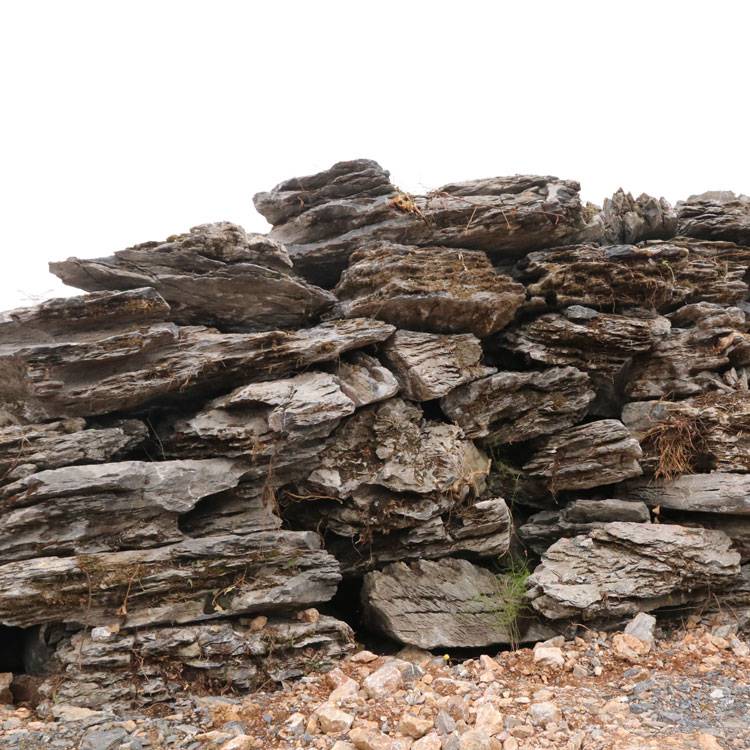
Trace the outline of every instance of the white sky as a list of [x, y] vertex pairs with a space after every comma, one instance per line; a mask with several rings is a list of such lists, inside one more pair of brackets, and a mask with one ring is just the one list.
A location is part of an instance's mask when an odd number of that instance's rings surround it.
[[203, 222], [227, 219], [259, 232], [269, 228], [252, 207], [251, 195], [289, 177], [312, 173], [343, 159], [367, 157], [378, 160], [402, 188], [416, 193], [455, 180], [516, 173], [550, 174], [580, 180], [584, 199], [598, 203], [617, 188], [662, 195], [673, 202], [692, 193], [718, 188], [750, 193], [748, 3], [741, 1], [639, 0], [475, 2], [470, 0], [378, 2], [170, 0], [0, 0], [0, 199], [3, 272], [0, 276], [0, 310], [66, 291], [46, 270], [46, 261], [72, 256], [97, 257], [145, 240], [160, 239]]

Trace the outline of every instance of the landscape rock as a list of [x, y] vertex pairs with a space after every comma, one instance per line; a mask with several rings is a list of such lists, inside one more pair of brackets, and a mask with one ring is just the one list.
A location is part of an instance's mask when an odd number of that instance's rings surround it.
[[668, 239], [677, 235], [677, 218], [674, 209], [664, 198], [656, 198], [643, 193], [634, 199], [632, 195], [620, 189], [610, 198], [605, 198], [599, 217], [602, 221], [604, 238], [607, 242], [628, 244], [653, 239]]
[[641, 456], [641, 449], [637, 440], [631, 436], [626, 427], [619, 420], [600, 420], [570, 428], [550, 437], [542, 439], [530, 460], [524, 465], [523, 470], [529, 477], [545, 481], [550, 492], [555, 493], [561, 490], [577, 490], [612, 484], [636, 476], [640, 476], [642, 472], [638, 462]]
[[656, 618], [644, 612], [639, 612], [626, 626], [623, 634], [635, 637], [647, 646], [649, 650], [654, 646], [655, 640], [655, 634]]
[[[51, 675], [41, 688], [42, 693], [65, 705], [115, 709], [133, 705], [147, 706], [174, 697], [165, 676], [171, 671], [180, 670], [188, 680], [183, 689], [189, 689], [190, 685], [219, 686], [243, 691], [252, 690], [269, 681], [280, 683], [308, 672], [311, 662], [330, 665], [353, 648], [353, 634], [348, 625], [331, 617], [321, 617], [315, 624], [274, 617], [263, 631], [254, 631], [241, 621], [221, 621], [211, 624], [192, 624], [179, 627], [155, 627], [121, 632], [107, 643], [98, 643], [83, 631], [64, 638], [57, 646], [50, 667], [57, 663], [65, 676], [61, 682]], [[130, 666], [134, 656], [140, 665], [135, 676]]]
[[726, 240], [744, 245], [750, 245], [750, 197], [743, 195], [737, 195], [729, 191], [713, 191], [691, 196], [686, 201], [678, 203], [676, 207], [679, 234], [713, 240]]
[[86, 291], [123, 290], [152, 287], [170, 304], [169, 319], [184, 325], [211, 325], [226, 331], [246, 332], [301, 327], [315, 323], [322, 313], [336, 302], [331, 293], [310, 284], [290, 272], [292, 262], [283, 246], [266, 236], [246, 233], [242, 227], [227, 221], [193, 227], [186, 234], [174, 235], [162, 242], [146, 242], [117, 252], [112, 256], [94, 259], [71, 258], [50, 265], [50, 270], [66, 284]]
[[401, 392], [405, 398], [415, 401], [428, 401], [444, 396], [458, 386], [494, 373], [496, 369], [481, 365], [482, 349], [479, 340], [471, 334], [455, 335], [440, 335], [398, 330], [382, 347], [383, 357], [400, 384]]
[[393, 563], [381, 570], [368, 573], [365, 577], [362, 592], [362, 603], [370, 624], [397, 641], [427, 649], [442, 647], [482, 647], [494, 644], [539, 640], [555, 634], [549, 627], [530, 618], [517, 624], [508, 614], [520, 605], [512, 597], [510, 587], [502, 578], [465, 560], [448, 558], [438, 561], [423, 560], [410, 563]]
[[486, 254], [478, 251], [458, 250], [442, 247], [417, 247], [383, 243], [352, 253], [349, 266], [343, 273], [335, 291], [340, 303], [336, 311], [347, 317], [370, 316], [408, 330], [438, 333], [472, 333], [481, 339], [503, 328], [510, 322], [525, 299], [524, 287], [507, 276], [496, 272]]
[[545, 370], [524, 372], [500, 372], [456, 388], [441, 399], [441, 408], [448, 417], [462, 428], [467, 437], [484, 440], [487, 444], [506, 444], [526, 441], [547, 434], [555, 433], [572, 426], [582, 419], [595, 394], [585, 373], [573, 367], [554, 367]]
[[519, 176], [490, 178], [445, 185], [424, 196], [412, 196], [402, 192], [390, 183], [387, 172], [374, 161], [361, 159], [336, 164], [328, 170], [314, 175], [292, 178], [253, 198], [256, 208], [273, 226], [271, 237], [285, 244], [296, 268], [307, 278], [324, 285], [333, 285], [351, 253], [366, 244], [381, 240], [412, 245], [443, 245], [452, 247], [487, 250], [500, 257], [519, 257], [528, 249], [565, 244], [586, 231], [589, 220], [580, 201], [578, 183], [550, 177]]
[[[283, 376], [317, 362], [336, 360], [344, 352], [386, 340], [393, 332], [393, 327], [371, 320], [352, 319], [332, 321], [311, 329], [293, 332], [274, 331], [261, 333], [220, 333], [205, 327], [181, 327], [165, 322], [115, 330], [109, 335], [62, 336], [51, 342], [0, 345], [0, 371], [6, 375], [0, 382], [0, 395], [9, 411], [22, 419], [38, 420], [72, 416], [88, 416], [143, 407], [159, 399], [169, 402], [182, 402], [197, 396], [211, 396], [240, 384]], [[146, 290], [142, 297], [150, 303], [152, 290]], [[73, 297], [69, 304], [76, 309], [81, 305]], [[68, 313], [63, 305], [62, 315]]]
[[626, 244], [605, 246], [575, 245], [530, 253], [519, 262], [520, 278], [528, 283], [527, 290], [531, 296], [543, 297], [551, 303], [563, 307], [580, 305], [607, 312], [644, 308], [667, 312], [681, 305], [702, 301], [734, 306], [746, 297], [749, 288], [745, 280], [750, 264], [750, 249], [739, 247], [731, 243], [690, 241], [679, 239], [669, 242], [650, 242], [639, 245]]
[[560, 510], [543, 510], [530, 516], [517, 530], [520, 539], [535, 552], [540, 555], [552, 544], [559, 539], [584, 535], [590, 530], [615, 521], [649, 523], [651, 519], [649, 508], [642, 502], [617, 499], [579, 499], [571, 502]]
[[738, 580], [740, 573], [740, 555], [731, 549], [731, 540], [722, 532], [668, 525], [615, 522], [590, 531], [588, 535], [559, 540], [546, 551], [540, 564], [529, 577], [529, 602], [536, 611], [553, 620], [576, 617], [586, 620], [621, 617], [677, 603], [696, 601]]

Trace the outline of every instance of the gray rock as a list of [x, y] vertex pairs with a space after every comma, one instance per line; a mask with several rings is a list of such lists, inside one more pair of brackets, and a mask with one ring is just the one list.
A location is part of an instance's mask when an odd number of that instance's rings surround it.
[[462, 428], [467, 436], [474, 439], [483, 438], [488, 445], [520, 442], [562, 430], [575, 424], [584, 416], [589, 405], [595, 396], [587, 374], [570, 366], [530, 372], [501, 372], [459, 387], [441, 399], [441, 408], [448, 417]]
[[729, 514], [742, 516], [750, 514], [750, 475], [721, 472], [713, 472], [706, 474], [683, 475], [670, 480], [657, 480], [652, 478], [629, 482], [623, 486], [622, 493], [630, 498], [640, 500], [651, 506], [682, 511]]
[[173, 236], [162, 242], [149, 242], [134, 246], [108, 257], [95, 259], [70, 258], [65, 261], [50, 264], [50, 270], [66, 284], [88, 291], [121, 290], [149, 287], [156, 289], [170, 305], [169, 319], [185, 325], [198, 324], [216, 326], [223, 330], [245, 332], [300, 327], [316, 322], [321, 313], [333, 305], [336, 297], [290, 273], [291, 262], [283, 246], [268, 237], [248, 234], [240, 226], [226, 222], [195, 226], [187, 233]]
[[[176, 699], [176, 683], [168, 684], [168, 674], [183, 671], [191, 675], [196, 684], [244, 692], [272, 683], [280, 683], [314, 670], [325, 670], [354, 648], [353, 634], [348, 625], [331, 617], [322, 616], [313, 622], [273, 617], [259, 631], [243, 620], [176, 627], [153, 627], [119, 633], [106, 643], [97, 643], [84, 631], [64, 638], [57, 646], [52, 663], [66, 674], [65, 681], [50, 677], [41, 687], [40, 692], [56, 702], [64, 702], [72, 705], [128, 709]], [[136, 673], [130, 668], [134, 657], [139, 665]], [[190, 689], [189, 681], [178, 689]]]
[[655, 634], [656, 618], [644, 612], [640, 612], [624, 627], [624, 633], [632, 636], [652, 647], [655, 641]]
[[79, 746], [81, 750], [116, 750], [128, 737], [128, 733], [125, 729], [119, 728], [114, 728], [110, 729], [89, 729], [83, 736]]
[[750, 245], [750, 197], [743, 195], [736, 195], [729, 191], [714, 191], [692, 196], [685, 201], [677, 203], [678, 231], [683, 235], [713, 240], [727, 240], [744, 245]]
[[533, 608], [545, 617], [554, 620], [576, 617], [585, 620], [620, 617], [665, 606], [704, 600], [710, 592], [733, 586], [740, 573], [740, 555], [731, 549], [731, 540], [722, 532], [668, 525], [615, 522], [590, 531], [587, 535], [560, 540], [550, 547], [529, 579], [529, 600]]
[[437, 333], [472, 333], [481, 338], [502, 329], [510, 322], [526, 297], [524, 287], [510, 278], [494, 270], [486, 254], [480, 251], [458, 250], [442, 247], [418, 247], [385, 243], [378, 243], [352, 254], [350, 267], [343, 273], [335, 291], [341, 302], [336, 312], [347, 317], [366, 315], [386, 321], [404, 329]]
[[721, 392], [715, 391], [694, 398], [677, 401], [649, 401], [626, 404], [622, 413], [622, 421], [640, 442], [644, 453], [641, 463], [645, 473], [653, 473], [659, 478], [672, 478], [681, 473], [691, 473], [708, 469], [721, 472], [750, 472], [750, 394], [746, 391]]
[[244, 464], [226, 459], [210, 459], [201, 461], [140, 462], [136, 461], [65, 467], [38, 472], [0, 490], [0, 511], [3, 515], [3, 524], [0, 530], [0, 563], [37, 557], [91, 553], [113, 550], [151, 547], [181, 541], [184, 537], [178, 526], [180, 515], [190, 511], [205, 498], [236, 486], [247, 469]]
[[116, 420], [106, 427], [94, 427], [86, 429], [86, 421], [78, 417], [54, 422], [28, 425], [10, 424], [0, 428], [0, 485], [27, 477], [36, 472], [71, 465], [97, 463], [124, 458], [145, 440], [147, 433], [146, 427], [139, 419]]
[[287, 180], [268, 192], [254, 196], [255, 207], [274, 226], [270, 236], [285, 244], [298, 270], [307, 278], [325, 285], [333, 285], [352, 252], [371, 242], [380, 240], [413, 245], [443, 245], [452, 247], [488, 250], [501, 257], [520, 257], [527, 249], [566, 244], [586, 230], [588, 218], [580, 202], [578, 183], [550, 177], [519, 176], [490, 178], [445, 185], [425, 196], [411, 196], [400, 191], [389, 182], [388, 175], [376, 162], [362, 159], [334, 164], [329, 170], [313, 175]]
[[[311, 329], [293, 332], [276, 331], [250, 334], [224, 334], [202, 327], [179, 327], [171, 323], [153, 323], [99, 333], [95, 313], [108, 299], [101, 296], [88, 321], [90, 329], [62, 334], [53, 341], [0, 344], [0, 397], [5, 401], [6, 409], [24, 419], [41, 420], [59, 417], [92, 415], [139, 408], [160, 399], [162, 404], [212, 395], [240, 384], [286, 375], [316, 362], [336, 360], [342, 353], [385, 340], [393, 331], [392, 327], [382, 323], [357, 319], [332, 321]], [[137, 307], [138, 300], [144, 300], [145, 314], [152, 315], [153, 290], [146, 290], [138, 295], [131, 293], [130, 307]], [[80, 315], [81, 301], [73, 297], [68, 306], [60, 305], [55, 315], [63, 318], [70, 312]], [[108, 295], [120, 302], [119, 292]]]
[[619, 420], [600, 420], [567, 429], [557, 434], [541, 440], [534, 454], [522, 469], [530, 478], [544, 481], [549, 491], [553, 493], [562, 490], [577, 490], [612, 484], [631, 477], [640, 476], [642, 472], [638, 462], [641, 455], [640, 445]]
[[395, 375], [400, 385], [403, 396], [414, 401], [425, 401], [443, 397], [456, 387], [493, 373], [496, 369], [481, 365], [482, 349], [479, 340], [471, 334], [455, 335], [440, 335], [399, 330], [381, 348], [386, 362]]
[[498, 576], [465, 560], [447, 558], [439, 561], [423, 561], [390, 564], [380, 571], [372, 571], [365, 576], [362, 592], [362, 602], [367, 623], [402, 643], [426, 649], [441, 647], [482, 647], [494, 644], [546, 639], [556, 633], [551, 628], [534, 620], [521, 617], [517, 623], [507, 614], [518, 602], [508, 603], [509, 589]]
[[603, 246], [575, 245], [531, 253], [518, 263], [522, 279], [528, 282], [528, 294], [543, 297], [561, 306], [581, 305], [609, 312], [638, 308], [671, 311], [678, 305], [702, 301], [731, 305], [745, 299], [748, 288], [744, 279], [750, 266], [750, 250], [728, 243], [679, 239], [675, 241]]
[[518, 528], [518, 534], [523, 543], [540, 555], [552, 544], [559, 539], [583, 535], [592, 529], [614, 521], [649, 523], [651, 518], [648, 507], [642, 502], [613, 499], [594, 500], [580, 499], [572, 502], [560, 510], [544, 510], [529, 517], [527, 521]]
[[726, 308], [713, 303], [702, 302], [684, 306], [668, 316], [672, 325], [671, 330], [656, 343], [652, 350], [638, 359], [634, 364], [625, 387], [625, 394], [631, 400], [641, 400], [695, 396], [710, 390], [733, 391], [733, 387], [723, 379], [722, 374], [734, 364], [745, 365], [747, 356], [746, 317], [742, 309], [735, 307]]
[[190, 539], [157, 548], [79, 555], [72, 557], [44, 557], [0, 564], [0, 624], [23, 627], [41, 623], [66, 622], [103, 626], [116, 621], [128, 628], [163, 623], [188, 623], [232, 615], [307, 606], [325, 601], [333, 596], [341, 577], [336, 559], [321, 549], [320, 537], [314, 532], [265, 531], [246, 535], [229, 534]]
[[664, 198], [655, 198], [644, 193], [634, 199], [632, 195], [620, 189], [610, 198], [605, 199], [599, 216], [604, 226], [603, 232], [606, 241], [614, 243], [633, 243], [653, 239], [669, 239], [677, 233], [677, 219], [674, 209]]

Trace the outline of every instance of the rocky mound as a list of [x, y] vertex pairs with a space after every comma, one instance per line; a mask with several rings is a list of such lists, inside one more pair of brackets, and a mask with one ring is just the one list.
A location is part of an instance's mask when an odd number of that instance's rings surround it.
[[750, 337], [748, 333], [748, 199], [708, 193], [678, 205], [619, 192], [600, 209], [581, 205], [577, 183], [550, 177], [493, 178], [445, 186], [423, 197], [405, 194], [371, 161], [357, 159], [256, 195], [255, 206], [274, 226], [266, 237], [222, 221], [92, 260], [71, 258], [50, 265], [59, 278], [90, 293], [0, 314], [0, 647], [0, 667], [18, 700], [101, 709], [175, 702], [186, 689], [243, 693], [329, 667], [355, 647], [353, 627], [423, 648], [483, 647], [543, 640], [585, 626], [610, 627], [637, 612], [726, 601], [740, 614], [750, 611], [750, 523], [747, 519]]

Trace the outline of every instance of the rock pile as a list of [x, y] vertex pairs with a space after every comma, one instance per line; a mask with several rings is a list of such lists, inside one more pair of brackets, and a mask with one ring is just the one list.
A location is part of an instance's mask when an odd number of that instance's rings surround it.
[[[546, 640], [585, 621], [604, 627], [638, 612], [720, 600], [750, 611], [750, 524], [747, 498], [750, 437], [748, 294], [750, 201], [723, 194], [705, 194], [672, 208], [664, 201], [618, 193], [601, 209], [581, 205], [577, 183], [545, 177], [494, 178], [445, 186], [424, 197], [401, 192], [378, 164], [358, 159], [256, 195], [255, 205], [273, 226], [269, 236], [250, 235], [234, 224], [212, 224], [92, 260], [74, 258], [50, 264], [53, 274], [89, 293], [0, 314], [0, 635], [16, 696], [32, 688], [42, 700], [92, 708], [168, 702], [187, 689], [245, 692], [326, 667], [353, 648], [352, 623], [422, 648], [469, 647]], [[345, 719], [333, 710], [318, 720], [338, 728]]]

